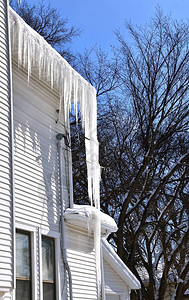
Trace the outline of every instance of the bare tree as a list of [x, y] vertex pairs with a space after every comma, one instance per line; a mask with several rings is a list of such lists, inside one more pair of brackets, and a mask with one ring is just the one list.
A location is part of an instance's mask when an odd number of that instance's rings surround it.
[[114, 53], [113, 59], [108, 56], [108, 53], [104, 52], [100, 47], [95, 46], [89, 50], [85, 50], [83, 54], [79, 54], [77, 59], [78, 65], [77, 69], [82, 76], [92, 85], [95, 86], [97, 99], [102, 101], [102, 96], [106, 95], [111, 92], [115, 91], [120, 86], [120, 82], [118, 79], [119, 67], [118, 58], [116, 54]]
[[13, 8], [21, 17], [21, 18], [37, 32], [53, 47], [69, 62], [71, 63], [75, 60], [75, 56], [72, 53], [68, 46], [72, 42], [74, 38], [80, 35], [81, 31], [73, 26], [68, 26], [68, 21], [66, 18], [62, 18], [59, 13], [57, 9], [53, 8], [50, 3], [46, 5], [43, 1], [42, 1], [37, 4], [29, 4], [26, 0], [20, 1], [15, 0], [11, 0], [10, 4]]
[[189, 192], [188, 181], [188, 166], [189, 162], [188, 145], [188, 131], [189, 113], [188, 109], [189, 73], [189, 52], [188, 25], [164, 16], [160, 9], [147, 27], [135, 29], [131, 24], [126, 24], [126, 28], [129, 32], [133, 40], [133, 44], [129, 46], [120, 32], [116, 32], [120, 44], [119, 55], [120, 71], [120, 78], [122, 82], [122, 94], [118, 94], [115, 100], [111, 99], [108, 110], [104, 114], [103, 123], [99, 124], [101, 132], [100, 138], [101, 144], [101, 164], [104, 168], [102, 175], [102, 194], [101, 199], [103, 209], [108, 212], [117, 220], [119, 231], [112, 236], [112, 240], [120, 256], [140, 280], [142, 288], [142, 299], [165, 299], [170, 290], [173, 299], [183, 299], [185, 293], [189, 286], [189, 233], [188, 196]]

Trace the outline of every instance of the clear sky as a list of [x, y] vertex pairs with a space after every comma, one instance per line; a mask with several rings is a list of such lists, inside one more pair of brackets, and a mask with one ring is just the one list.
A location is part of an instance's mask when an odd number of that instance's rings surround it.
[[[49, 2], [51, 2], [53, 7], [57, 8], [61, 16], [68, 18], [70, 25], [74, 25], [82, 30], [82, 34], [80, 37], [76, 38], [74, 44], [70, 47], [74, 50], [80, 52], [95, 45], [96, 43], [101, 46], [103, 50], [109, 51], [109, 45], [117, 42], [113, 32], [115, 28], [119, 28], [124, 31], [124, 20], [130, 21], [134, 24], [143, 25], [155, 14], [156, 8], [159, 5], [163, 10], [167, 14], [171, 13], [174, 18], [181, 19], [187, 21], [189, 17], [189, 0], [92, 0], [54, 0]], [[42, 0], [48, 3], [48, 0]]]

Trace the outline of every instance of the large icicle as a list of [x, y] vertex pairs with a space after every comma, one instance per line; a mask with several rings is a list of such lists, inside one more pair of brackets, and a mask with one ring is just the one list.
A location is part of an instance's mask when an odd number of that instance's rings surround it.
[[[65, 126], [69, 129], [69, 112], [72, 100], [75, 108], [77, 111], [77, 103], [79, 102], [80, 106], [82, 122], [85, 133], [86, 159], [87, 164], [88, 190], [89, 197], [92, 206], [94, 205], [100, 213], [99, 180], [100, 182], [100, 170], [98, 152], [99, 147], [97, 137], [97, 117], [96, 94], [95, 89], [68, 64], [46, 41], [29, 26], [10, 8], [10, 25], [13, 55], [14, 58], [14, 51], [17, 55], [18, 65], [26, 68], [28, 72], [28, 82], [33, 68], [37, 69], [39, 77], [44, 79], [51, 83], [51, 88], [57, 87], [60, 97], [60, 102], [59, 111], [64, 114]], [[101, 272], [100, 267], [100, 218], [96, 216], [96, 227], [94, 236], [95, 244], [98, 293], [100, 299]]]
[[81, 116], [86, 139], [86, 148], [87, 164], [89, 183], [89, 198], [96, 208], [99, 208], [99, 180], [100, 176], [98, 158], [98, 149], [97, 132], [96, 115], [97, 111], [96, 104], [96, 92], [94, 88], [61, 57], [57, 51], [50, 46], [46, 41], [29, 26], [10, 8], [10, 20], [12, 47], [13, 55], [14, 57], [14, 52], [17, 52], [18, 65], [27, 68], [28, 74], [28, 81], [32, 71], [32, 67], [38, 70], [39, 77], [45, 79], [50, 82], [52, 89], [55, 85], [59, 91], [60, 97], [60, 110], [64, 113], [65, 125], [69, 127], [69, 112], [71, 103], [73, 100], [75, 109], [77, 109], [77, 102], [80, 102]]

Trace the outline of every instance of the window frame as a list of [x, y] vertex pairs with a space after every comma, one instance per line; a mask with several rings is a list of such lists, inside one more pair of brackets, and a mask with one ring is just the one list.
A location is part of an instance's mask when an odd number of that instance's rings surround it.
[[[37, 300], [37, 249], [37, 228], [33, 226], [28, 225], [16, 222], [15, 225], [15, 241], [16, 239], [16, 232], [26, 232], [30, 234], [30, 256], [31, 260], [30, 262], [31, 282], [31, 299], [33, 300]], [[16, 285], [16, 263], [15, 264], [14, 263], [15, 272], [14, 270], [15, 278], [15, 287]], [[15, 246], [14, 261], [16, 262], [16, 252], [16, 248]], [[16, 291], [14, 294], [14, 299], [16, 299]]]
[[[29, 295], [30, 293], [30, 299], [32, 299], [33, 292], [32, 289], [32, 256], [31, 251], [32, 253], [31, 246], [31, 232], [29, 231], [24, 230], [20, 229], [16, 229], [16, 234], [19, 233], [17, 234], [22, 234], [28, 237], [28, 241], [29, 257], [29, 278], [25, 277], [17, 277], [16, 275], [16, 283], [17, 285], [17, 280], [21, 281], [22, 282], [26, 281], [30, 283], [30, 290]], [[16, 249], [17, 251], [17, 248]]]
[[52, 238], [54, 241], [54, 249], [55, 255], [54, 259], [55, 265], [55, 299], [57, 300], [61, 300], [61, 291], [60, 286], [61, 288], [60, 271], [60, 264], [61, 260], [60, 247], [60, 233], [58, 232], [41, 229], [40, 230], [39, 238], [40, 242], [39, 244], [40, 266], [40, 287], [41, 295], [40, 300], [43, 300], [43, 287], [42, 268], [42, 236], [46, 236], [48, 238]]
[[[52, 241], [52, 245], [53, 255], [52, 259], [53, 261], [53, 280], [44, 280], [43, 277], [43, 271], [42, 274], [42, 283], [44, 286], [44, 283], [51, 284], [53, 284], [54, 288], [53, 289], [54, 299], [56, 299], [56, 274], [55, 257], [56, 253], [55, 252], [55, 239], [51, 237], [46, 235], [42, 235], [42, 252], [43, 250], [43, 241], [47, 240]], [[43, 256], [42, 258], [42, 266], [43, 264]], [[43, 300], [45, 300], [44, 298]]]

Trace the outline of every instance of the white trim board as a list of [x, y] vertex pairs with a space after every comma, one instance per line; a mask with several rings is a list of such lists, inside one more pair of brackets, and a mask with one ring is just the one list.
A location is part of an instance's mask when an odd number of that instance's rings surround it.
[[139, 281], [138, 280], [130, 270], [124, 263], [116, 253], [104, 237], [102, 240], [103, 257], [115, 271], [120, 277], [130, 288], [131, 289], [140, 289], [141, 286]]

